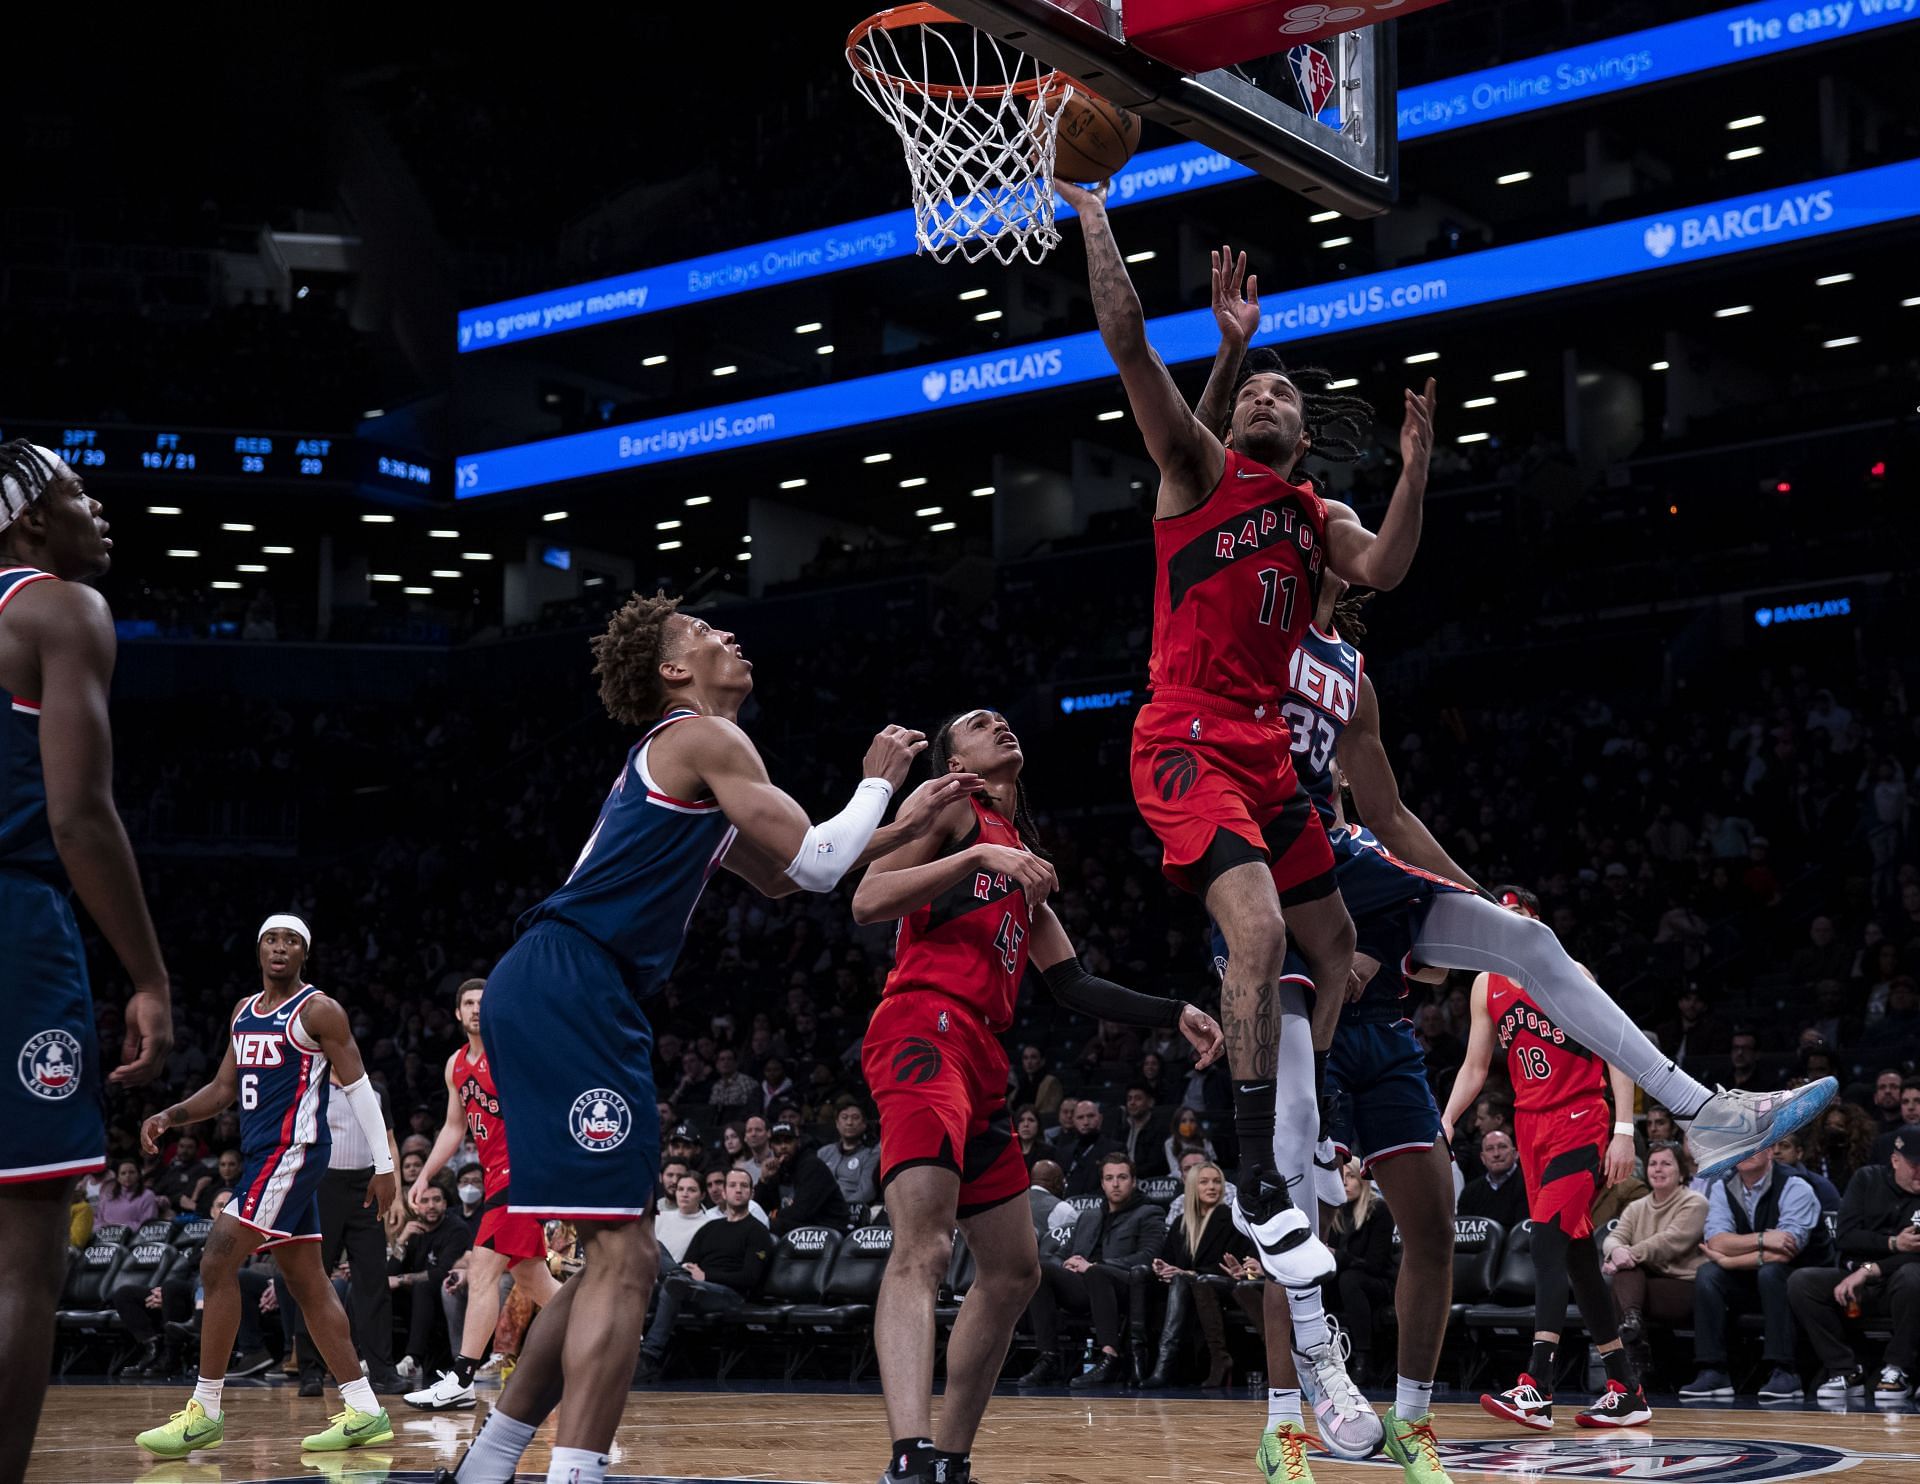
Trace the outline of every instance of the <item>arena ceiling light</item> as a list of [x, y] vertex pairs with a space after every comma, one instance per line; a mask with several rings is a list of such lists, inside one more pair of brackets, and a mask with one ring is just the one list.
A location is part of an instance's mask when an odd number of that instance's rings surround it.
[[1343, 235], [1321, 241], [1318, 245], [1323, 249], [1334, 249], [1350, 245], [1354, 239], [1350, 236]]
[[1097, 413], [1097, 420], [1104, 422], [1119, 420], [1125, 416], [1124, 411], [1117, 409], [1111, 409]]
[[1650, 363], [1649, 370], [1656, 372], [1665, 372], [1670, 369], [1670, 362], [1663, 360]]
[[803, 335], [817, 333], [824, 328], [823, 322], [815, 321], [809, 321], [796, 326], [795, 333]]
[[1431, 362], [1440, 358], [1440, 353], [1436, 351], [1425, 351], [1405, 356], [1405, 364], [1411, 365]]
[[752, 558], [752, 553], [744, 551], [737, 553], [734, 560], [738, 562], [749, 562]]
[[729, 376], [738, 373], [739, 367], [734, 364], [726, 364], [712, 368], [711, 375], [717, 378]]
[[1764, 151], [1762, 146], [1751, 146], [1729, 151], [1726, 156], [1727, 161], [1739, 161], [1760, 156]]
[[1852, 272], [1841, 272], [1820, 277], [1815, 280], [1816, 286], [1832, 286], [1849, 282], [1853, 280], [1855, 276]]
[[400, 574], [384, 573], [370, 573], [368, 580], [372, 582], [397, 584], [405, 581]]
[[544, 512], [541, 518], [544, 523], [551, 523], [569, 519], [569, 512], [562, 510]]
[[1920, 296], [1907, 297], [1901, 301], [1901, 307], [1920, 307]]
[[164, 505], [152, 505], [146, 508], [148, 514], [156, 516], [179, 516], [183, 510], [179, 507]]
[[1727, 130], [1740, 130], [1761, 125], [1766, 122], [1766, 117], [1762, 115], [1750, 115], [1734, 119], [1728, 122], [1726, 126]]
[[289, 555], [294, 554], [295, 548], [289, 545], [267, 545], [262, 547], [262, 553], [266, 555]]
[[816, 347], [815, 353], [818, 355], [825, 355], [832, 354], [836, 348], [832, 342], [826, 342]]
[[237, 571], [248, 573], [266, 573], [269, 569], [266, 564], [252, 563], [243, 563], [236, 566]]
[[893, 456], [890, 452], [881, 452], [863, 456], [862, 463], [869, 465], [881, 464], [890, 461]]
[[1488, 441], [1491, 435], [1485, 432], [1469, 432], [1457, 436], [1456, 442], [1460, 444], [1467, 444]]
[[689, 508], [699, 507], [711, 503], [711, 496], [703, 495], [695, 495], [687, 498], [684, 503]]
[[1328, 383], [1330, 390], [1341, 390], [1353, 388], [1359, 385], [1359, 379], [1350, 377], [1333, 380]]
[[973, 488], [970, 493], [974, 497], [989, 497], [995, 493], [995, 486], [990, 485]]
[[899, 488], [908, 489], [922, 487], [930, 482], [926, 476], [916, 476], [899, 481]]
[[1465, 400], [1462, 404], [1463, 408], [1474, 409], [1497, 404], [1497, 398], [1490, 395]]
[[403, 593], [411, 595], [427, 596], [433, 594], [433, 588], [429, 586], [404, 586]]
[[463, 560], [474, 561], [490, 561], [494, 559], [492, 553], [476, 551], [464, 551], [459, 554]]
[[1749, 304], [1722, 307], [1713, 311], [1713, 318], [1722, 319], [1744, 315], [1752, 311], [1753, 306]]
[[963, 302], [970, 302], [987, 296], [989, 290], [982, 287], [977, 287], [962, 291], [958, 297]]
[[[780, 481], [779, 488], [783, 490], [795, 489], [804, 487], [809, 483], [805, 477], [796, 477]], [[693, 497], [703, 502], [709, 497]]]
[[915, 516], [923, 518], [927, 518], [943, 514], [943, 506], [933, 505], [916, 509]]
[[221, 523], [220, 529], [224, 532], [253, 533], [257, 528], [252, 524], [235, 522]]
[[1326, 210], [1314, 214], [1309, 217], [1309, 223], [1317, 225], [1340, 219], [1341, 213], [1336, 210]]
[[438, 579], [459, 579], [464, 575], [460, 569], [433, 569], [430, 573], [431, 577]]
[[1492, 382], [1501, 383], [1525, 379], [1529, 373], [1525, 370], [1511, 370], [1492, 374]]
[[1522, 170], [1501, 175], [1496, 178], [1496, 184], [1503, 186], [1525, 182], [1532, 178], [1532, 171]]
[[393, 524], [396, 518], [391, 514], [368, 512], [360, 516], [361, 523], [371, 524]]
[[671, 551], [681, 549], [683, 543], [678, 540], [670, 540], [658, 543], [657, 550], [662, 551]]
[[430, 538], [439, 539], [459, 539], [460, 533], [456, 530], [440, 528], [436, 529], [430, 529], [427, 533]]
[[953, 530], [957, 528], [956, 522], [951, 521], [946, 521], [933, 524], [928, 528], [930, 532], [939, 533]]
[[656, 522], [656, 531], [664, 531], [682, 528], [683, 522], [679, 519], [671, 519]]
[[221, 590], [240, 590], [243, 586], [239, 581], [223, 580], [215, 580], [210, 583], [210, 588]]
[[640, 364], [644, 367], [652, 367], [667, 363], [668, 355], [656, 353], [643, 358]]
[[171, 558], [189, 559], [198, 558], [201, 553], [196, 549], [177, 548], [179, 549], [168, 549], [165, 554]]
[[1860, 343], [1861, 337], [1857, 335], [1850, 335], [1824, 340], [1821, 348], [1829, 349], [1842, 348]]
[[1137, 264], [1154, 260], [1158, 254], [1155, 250], [1148, 249], [1138, 251], [1125, 255], [1124, 261], [1128, 264]]
[[996, 321], [1003, 317], [1003, 311], [998, 309], [991, 309], [977, 313], [974, 317], [976, 322], [982, 323]]

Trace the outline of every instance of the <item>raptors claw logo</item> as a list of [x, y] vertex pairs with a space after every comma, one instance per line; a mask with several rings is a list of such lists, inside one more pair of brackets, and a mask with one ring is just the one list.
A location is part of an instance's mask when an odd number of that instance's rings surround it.
[[943, 1059], [940, 1049], [932, 1042], [920, 1037], [912, 1037], [907, 1039], [891, 1060], [897, 1083], [925, 1084], [941, 1071]]
[[1183, 748], [1173, 748], [1162, 752], [1154, 761], [1154, 780], [1163, 800], [1169, 803], [1186, 795], [1197, 778], [1198, 762], [1194, 754]]

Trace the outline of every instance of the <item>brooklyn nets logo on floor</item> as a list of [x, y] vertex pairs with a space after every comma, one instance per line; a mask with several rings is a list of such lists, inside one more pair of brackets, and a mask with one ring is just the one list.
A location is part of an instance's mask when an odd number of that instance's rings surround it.
[[[1650, 1480], [1667, 1479], [1717, 1484], [1794, 1480], [1851, 1469], [1866, 1459], [1920, 1460], [1920, 1454], [1865, 1452], [1801, 1442], [1731, 1438], [1637, 1437], [1615, 1435], [1596, 1438], [1546, 1441], [1440, 1441], [1441, 1465], [1449, 1471], [1501, 1475], [1524, 1479]], [[1368, 1465], [1396, 1469], [1400, 1467], [1381, 1456], [1365, 1460]]]

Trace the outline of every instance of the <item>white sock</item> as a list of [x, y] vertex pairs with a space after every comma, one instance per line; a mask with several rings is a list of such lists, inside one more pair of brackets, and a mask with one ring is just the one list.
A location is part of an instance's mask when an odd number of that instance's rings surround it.
[[218, 1419], [222, 1414], [222, 1396], [224, 1384], [224, 1376], [212, 1379], [202, 1377], [197, 1381], [192, 1398], [198, 1402], [209, 1419]]
[[381, 1406], [369, 1381], [364, 1377], [357, 1377], [341, 1385], [340, 1390], [343, 1401], [358, 1412], [369, 1414], [379, 1413]]
[[1434, 1380], [1418, 1381], [1399, 1374], [1396, 1379], [1395, 1414], [1403, 1421], [1415, 1421], [1429, 1414], [1432, 1408], [1432, 1395], [1435, 1385]]
[[1304, 1354], [1327, 1342], [1330, 1336], [1325, 1310], [1322, 1290], [1316, 1285], [1301, 1288], [1287, 1287], [1285, 1291], [1292, 1327], [1292, 1345], [1296, 1351]]
[[552, 1451], [550, 1466], [547, 1475], [547, 1484], [604, 1484], [606, 1470], [609, 1462], [608, 1456], [591, 1450], [555, 1447]]
[[537, 1430], [537, 1424], [524, 1422], [512, 1417], [495, 1407], [488, 1413], [455, 1471], [458, 1484], [510, 1484], [521, 1458]]
[[1303, 1426], [1302, 1391], [1296, 1388], [1270, 1388], [1268, 1394], [1268, 1427], [1271, 1428], [1281, 1423], [1290, 1423], [1297, 1427]]

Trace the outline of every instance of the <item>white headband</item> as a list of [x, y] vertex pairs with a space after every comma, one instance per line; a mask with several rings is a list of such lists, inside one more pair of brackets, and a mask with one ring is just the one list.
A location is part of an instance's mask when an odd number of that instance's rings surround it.
[[275, 914], [267, 918], [260, 928], [255, 942], [262, 941], [267, 933], [275, 929], [285, 929], [296, 933], [310, 952], [312, 944], [311, 933], [306, 923], [300, 917], [290, 914]]
[[0, 475], [0, 530], [4, 530], [30, 505], [39, 499], [64, 465], [60, 455], [38, 444], [26, 444], [25, 449], [32, 456], [25, 462], [29, 466]]

